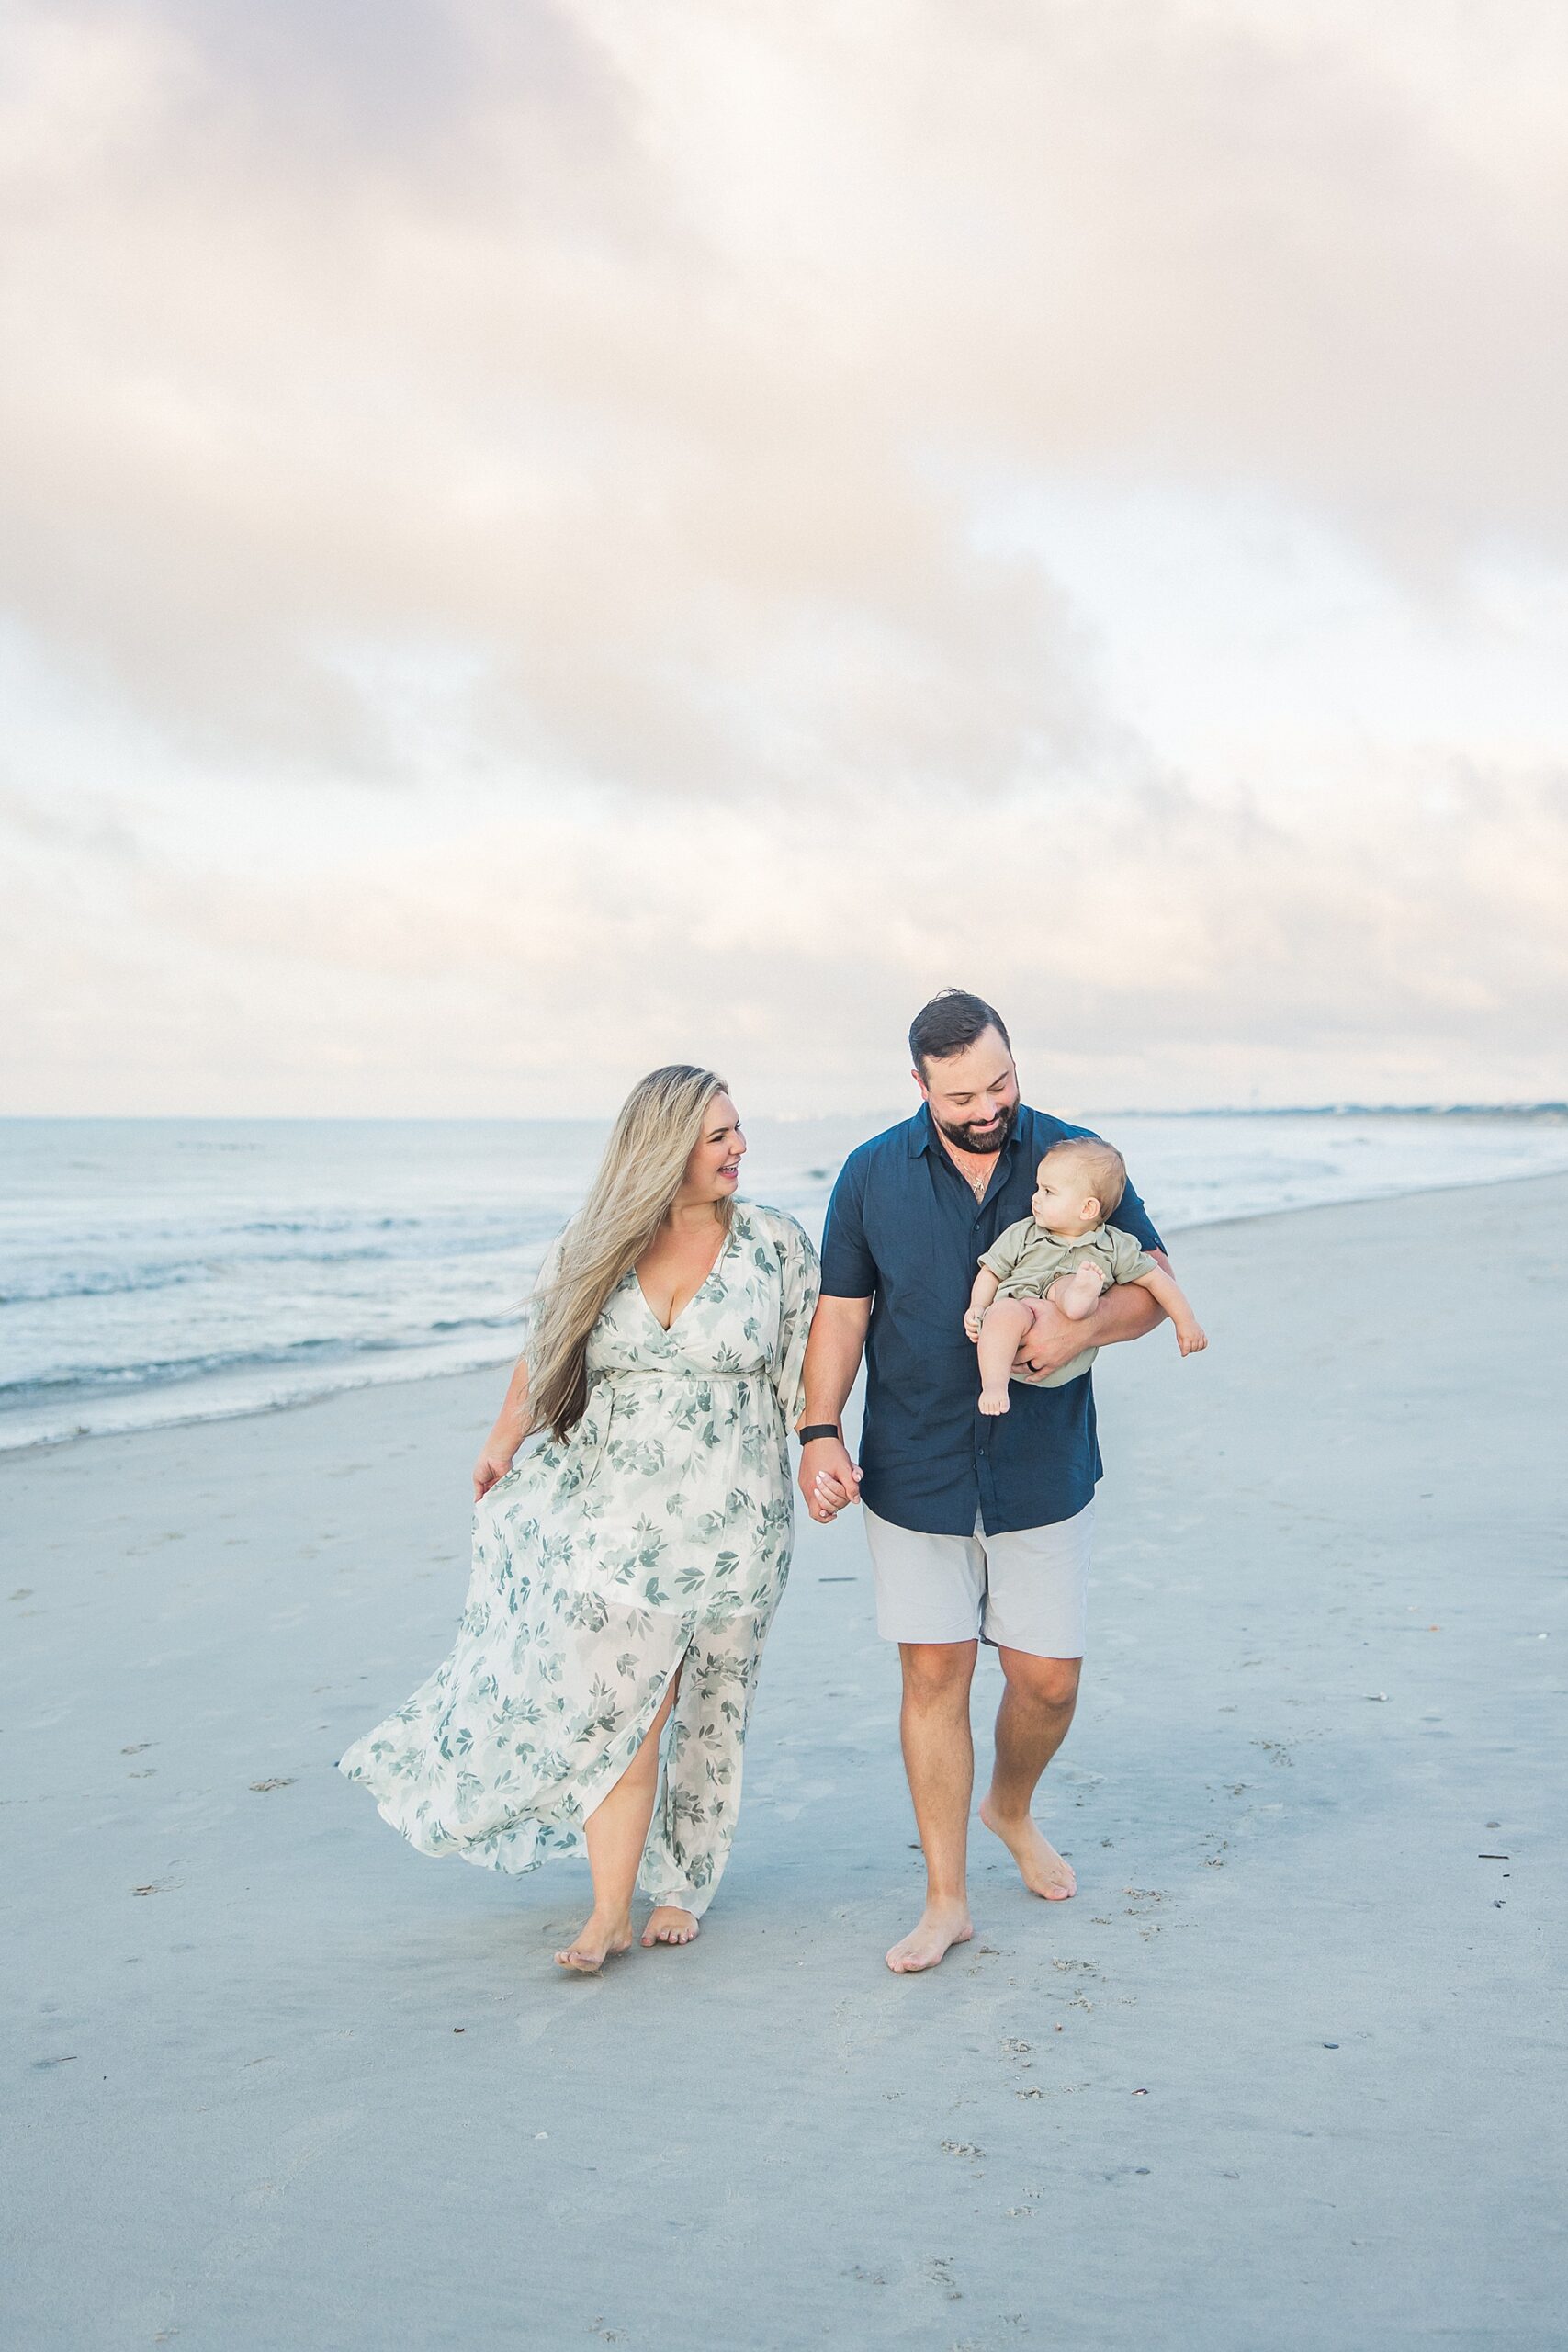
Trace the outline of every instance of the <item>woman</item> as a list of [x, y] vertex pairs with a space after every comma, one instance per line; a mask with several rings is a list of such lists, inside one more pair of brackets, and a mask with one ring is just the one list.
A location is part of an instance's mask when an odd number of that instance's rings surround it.
[[[588, 1852], [595, 1898], [590, 1917], [557, 1963], [589, 1973], [630, 1945], [634, 1883], [655, 1900], [642, 1943], [689, 1943], [713, 1895], [729, 1850], [740, 1790], [743, 1739], [762, 1645], [786, 1578], [794, 1529], [785, 1428], [799, 1420], [799, 1374], [819, 1277], [815, 1249], [792, 1217], [736, 1198], [745, 1145], [734, 1102], [713, 1072], [675, 1065], [645, 1077], [623, 1104], [590, 1195], [540, 1273], [528, 1345], [477, 1465], [474, 1565], [453, 1655], [399, 1713], [348, 1749], [339, 1769], [369, 1787], [384, 1816], [420, 1849], [519, 1873], [555, 1853]], [[525, 1436], [544, 1429], [549, 1439], [513, 1467]], [[658, 1819], [660, 1741], [671, 1724]]]

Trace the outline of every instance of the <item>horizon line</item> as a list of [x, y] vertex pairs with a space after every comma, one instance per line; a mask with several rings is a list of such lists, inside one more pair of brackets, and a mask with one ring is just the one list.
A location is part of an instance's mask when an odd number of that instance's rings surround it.
[[[350, 1113], [288, 1112], [0, 1112], [0, 1124], [175, 1124], [199, 1122], [219, 1125], [594, 1125], [615, 1118], [615, 1110], [577, 1114], [424, 1112]], [[1204, 1104], [1163, 1107], [1132, 1104], [1095, 1109], [1095, 1115], [1107, 1118], [1255, 1118], [1378, 1116], [1529, 1117], [1568, 1120], [1568, 1100], [1548, 1099], [1493, 1102], [1436, 1101], [1407, 1102], [1367, 1102], [1352, 1101], [1286, 1104]], [[760, 1121], [786, 1126], [818, 1120], [887, 1116], [896, 1122], [910, 1114], [884, 1105], [859, 1113], [839, 1110], [759, 1114]]]

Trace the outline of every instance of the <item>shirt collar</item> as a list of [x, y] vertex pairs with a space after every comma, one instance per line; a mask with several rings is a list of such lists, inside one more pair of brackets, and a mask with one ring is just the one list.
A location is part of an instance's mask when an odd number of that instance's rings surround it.
[[[935, 1150], [952, 1166], [931, 1117], [931, 1103], [922, 1103], [907, 1127], [909, 1137], [909, 1159], [919, 1159], [921, 1153]], [[1018, 1104], [1018, 1116], [1013, 1122], [1013, 1131], [997, 1154], [998, 1159], [1006, 1159], [1022, 1140], [1022, 1123], [1032, 1114], [1024, 1103]]]
[[[932, 1123], [928, 1104], [923, 1101], [908, 1123], [908, 1149], [911, 1158], [925, 1153], [933, 1148], [942, 1148]], [[1021, 1102], [1012, 1131], [999, 1157], [1005, 1158], [1019, 1142], [1023, 1120], [1031, 1114]]]

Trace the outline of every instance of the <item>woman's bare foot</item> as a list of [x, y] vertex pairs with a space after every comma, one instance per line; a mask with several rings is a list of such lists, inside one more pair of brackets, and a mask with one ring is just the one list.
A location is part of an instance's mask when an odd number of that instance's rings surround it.
[[1030, 1891], [1048, 1901], [1069, 1899], [1077, 1891], [1076, 1873], [1044, 1838], [1028, 1814], [1019, 1822], [1005, 1820], [996, 1813], [989, 1794], [980, 1804], [979, 1812], [983, 1824], [1009, 1848]]
[[980, 1396], [978, 1408], [981, 1414], [993, 1417], [1007, 1413], [1010, 1409], [1010, 1396], [1007, 1388], [1004, 1385], [1000, 1389], [983, 1389]]
[[650, 1912], [641, 1938], [645, 1949], [657, 1944], [682, 1946], [694, 1940], [699, 1932], [699, 1922], [694, 1915], [683, 1907], [660, 1904]]
[[888, 1968], [895, 1973], [919, 1973], [936, 1966], [952, 1946], [970, 1939], [974, 1931], [967, 1905], [962, 1900], [944, 1903], [928, 1903], [917, 1928], [889, 1950], [886, 1956]]
[[568, 1948], [555, 1953], [556, 1963], [564, 1969], [588, 1974], [598, 1973], [606, 1958], [626, 1951], [632, 1943], [630, 1913], [608, 1919], [594, 1912]]

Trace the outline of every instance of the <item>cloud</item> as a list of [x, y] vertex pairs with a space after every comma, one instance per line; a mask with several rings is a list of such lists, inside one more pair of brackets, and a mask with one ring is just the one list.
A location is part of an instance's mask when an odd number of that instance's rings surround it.
[[[29, 696], [11, 754], [21, 801], [110, 808], [134, 859], [85, 858], [88, 885], [27, 847], [34, 943], [72, 935], [73, 1010], [44, 1023], [18, 963], [16, 1086], [118, 1087], [94, 1042], [107, 1007], [134, 1031], [123, 1082], [212, 1098], [241, 1048], [270, 1103], [336, 1069], [365, 1107], [468, 1100], [491, 1065], [525, 1093], [595, 1051], [628, 1070], [721, 1006], [738, 1035], [771, 1039], [770, 1083], [809, 1085], [780, 1028], [852, 1034], [823, 1082], [861, 1087], [925, 986], [982, 963], [1061, 1049], [1180, 1099], [1348, 1057], [1426, 1092], [1501, 1026], [1516, 1086], [1538, 1092], [1562, 1019], [1561, 962], [1537, 899], [1556, 862], [1568, 478], [1561, 452], [1568, 208], [1553, 91], [1568, 77], [1561, 12], [1529, 1], [1500, 17], [1344, 0], [1068, 0], [646, 6], [641, 0], [247, 6], [239, 0], [18, 0], [4, 29], [0, 248], [9, 365], [0, 387], [0, 581]], [[1247, 560], [1214, 564], [1201, 633], [1159, 520], [1180, 510], [1192, 550], [1247, 542]]]
[[[7, 591], [23, 620], [206, 749], [400, 765], [342, 648], [471, 648], [482, 673], [465, 717], [474, 755], [551, 761], [663, 788], [841, 769], [991, 782], [1086, 739], [1051, 587], [974, 548], [961, 489], [969, 469], [1133, 469], [1211, 481], [1261, 478], [1410, 556], [1507, 534], [1561, 549], [1568, 512], [1556, 421], [1568, 396], [1560, 317], [1568, 231], [1556, 145], [1523, 168], [1505, 106], [1485, 145], [1390, 69], [1414, 20], [1395, 10], [1376, 45], [1301, 11], [942, 7], [723, 9], [103, 6], [15, 12], [12, 123], [31, 135], [11, 181], [5, 245], [16, 358], [6, 396]], [[1480, 71], [1479, 115], [1496, 62], [1454, 52], [1448, 81]]]
[[[845, 811], [829, 841], [760, 807], [682, 820], [642, 796], [584, 821], [546, 806], [464, 824], [428, 812], [424, 837], [381, 840], [373, 828], [291, 865], [149, 842], [130, 870], [105, 830], [11, 865], [35, 878], [16, 899], [18, 940], [52, 979], [49, 1107], [63, 1107], [96, 1067], [101, 1107], [260, 1109], [599, 1112], [644, 1069], [670, 1057], [710, 1059], [762, 1111], [852, 1110], [898, 1099], [903, 1035], [915, 1007], [940, 984], [976, 986], [1004, 1009], [1027, 1073], [1055, 1098], [1099, 1107], [1247, 1100], [1539, 1098], [1560, 1089], [1554, 1045], [1568, 1017], [1568, 958], [1560, 915], [1568, 884], [1568, 801], [1560, 775], [1433, 776], [1427, 767], [1280, 806], [1146, 795], [1133, 822], [1083, 795], [1049, 808], [1024, 794], [956, 833], [942, 793], [899, 794]], [[62, 971], [56, 896], [68, 862], [72, 893], [93, 917]], [[36, 1018], [8, 1020], [14, 1078], [21, 1080]], [[113, 1001], [112, 1057], [93, 1032], [94, 1008]]]

